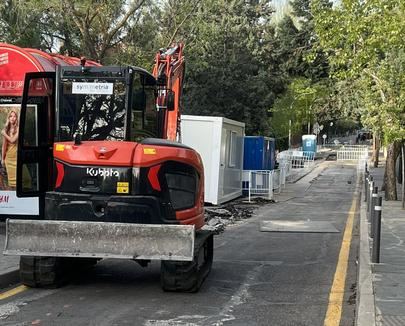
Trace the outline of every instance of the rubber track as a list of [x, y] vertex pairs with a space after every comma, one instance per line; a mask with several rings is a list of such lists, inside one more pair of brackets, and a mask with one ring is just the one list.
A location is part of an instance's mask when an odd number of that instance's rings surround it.
[[[164, 291], [187, 292], [197, 292], [200, 288], [203, 282], [211, 270], [213, 257], [213, 234], [208, 231], [199, 231], [196, 235], [194, 254], [194, 259], [190, 262], [168, 261], [161, 261], [161, 286]], [[198, 258], [200, 250], [204, 250], [204, 245], [207, 245], [207, 256], [202, 266], [198, 267]]]
[[91, 259], [62, 258], [60, 257], [34, 257], [22, 256], [20, 259], [20, 278], [22, 283], [27, 286], [37, 288], [35, 287], [44, 288], [56, 288], [65, 284], [78, 272], [93, 265], [98, 261]]

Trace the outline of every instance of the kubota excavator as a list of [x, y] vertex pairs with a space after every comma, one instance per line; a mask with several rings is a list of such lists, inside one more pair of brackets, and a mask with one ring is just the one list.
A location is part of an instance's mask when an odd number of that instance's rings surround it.
[[179, 136], [180, 104], [184, 71], [183, 44], [178, 44], [157, 53], [153, 75], [138, 67], [106, 67], [86, 66], [84, 58], [80, 66], [59, 66], [55, 73], [30, 73], [26, 75], [20, 118], [17, 169], [17, 197], [40, 197], [41, 220], [7, 219], [6, 255], [20, 255], [20, 274], [22, 283], [31, 287], [58, 287], [68, 280], [72, 270], [95, 263], [102, 258], [130, 258], [145, 266], [152, 260], [161, 260], [161, 285], [165, 291], [196, 292], [211, 269], [213, 254], [213, 233], [202, 229], [204, 222], [204, 180], [202, 160], [196, 151], [176, 141]]

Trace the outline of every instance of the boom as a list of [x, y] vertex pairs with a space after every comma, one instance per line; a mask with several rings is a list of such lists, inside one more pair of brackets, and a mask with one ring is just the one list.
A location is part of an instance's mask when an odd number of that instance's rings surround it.
[[181, 134], [180, 130], [181, 100], [184, 75], [185, 71], [185, 65], [183, 53], [184, 44], [180, 43], [165, 49], [161, 49], [156, 55], [155, 64], [153, 71], [153, 75], [157, 79], [158, 85], [158, 94], [157, 105], [159, 112], [159, 121], [162, 132], [161, 138], [175, 141], [179, 139]]

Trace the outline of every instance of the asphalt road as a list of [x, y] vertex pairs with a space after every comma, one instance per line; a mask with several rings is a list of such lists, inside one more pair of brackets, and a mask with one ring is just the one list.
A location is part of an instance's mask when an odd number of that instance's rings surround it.
[[[335, 162], [325, 162], [318, 176], [314, 172], [293, 185], [287, 185], [287, 190], [279, 198], [279, 202], [260, 207], [253, 217], [239, 224], [230, 226], [215, 239], [215, 256], [212, 272], [198, 294], [166, 293], [161, 291], [159, 283], [159, 263], [154, 263], [145, 269], [130, 261], [105, 260], [98, 264], [95, 269], [63, 288], [52, 290], [30, 289], [0, 301], [0, 325], [144, 325], [148, 326], [199, 325], [323, 325], [328, 308], [330, 292], [334, 278], [346, 223], [352, 203], [356, 184], [356, 170], [354, 166], [345, 166]], [[353, 325], [355, 317], [356, 256], [358, 247], [358, 219], [356, 213], [344, 292], [340, 325]], [[339, 233], [259, 232], [259, 225], [262, 220], [296, 220], [328, 221], [338, 229]]]

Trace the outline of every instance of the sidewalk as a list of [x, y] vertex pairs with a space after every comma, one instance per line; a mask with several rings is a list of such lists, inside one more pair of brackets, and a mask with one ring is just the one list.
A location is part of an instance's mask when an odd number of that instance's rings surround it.
[[[368, 235], [369, 228], [366, 215], [366, 207], [363, 193], [360, 218], [361, 218], [361, 242], [363, 239], [360, 250], [359, 285], [359, 299], [357, 325], [361, 326], [378, 325], [405, 325], [405, 210], [401, 210], [401, 201], [387, 201], [383, 200], [382, 209], [381, 243], [380, 258], [380, 264], [373, 264], [369, 261], [372, 248], [372, 241]], [[377, 168], [371, 168], [370, 172], [375, 181], [375, 185], [381, 189], [384, 172], [384, 166]], [[369, 281], [370, 288], [366, 289]]]
[[16, 283], [19, 281], [19, 257], [15, 256], [4, 256], [3, 251], [5, 244], [5, 223], [0, 221], [0, 289]]

